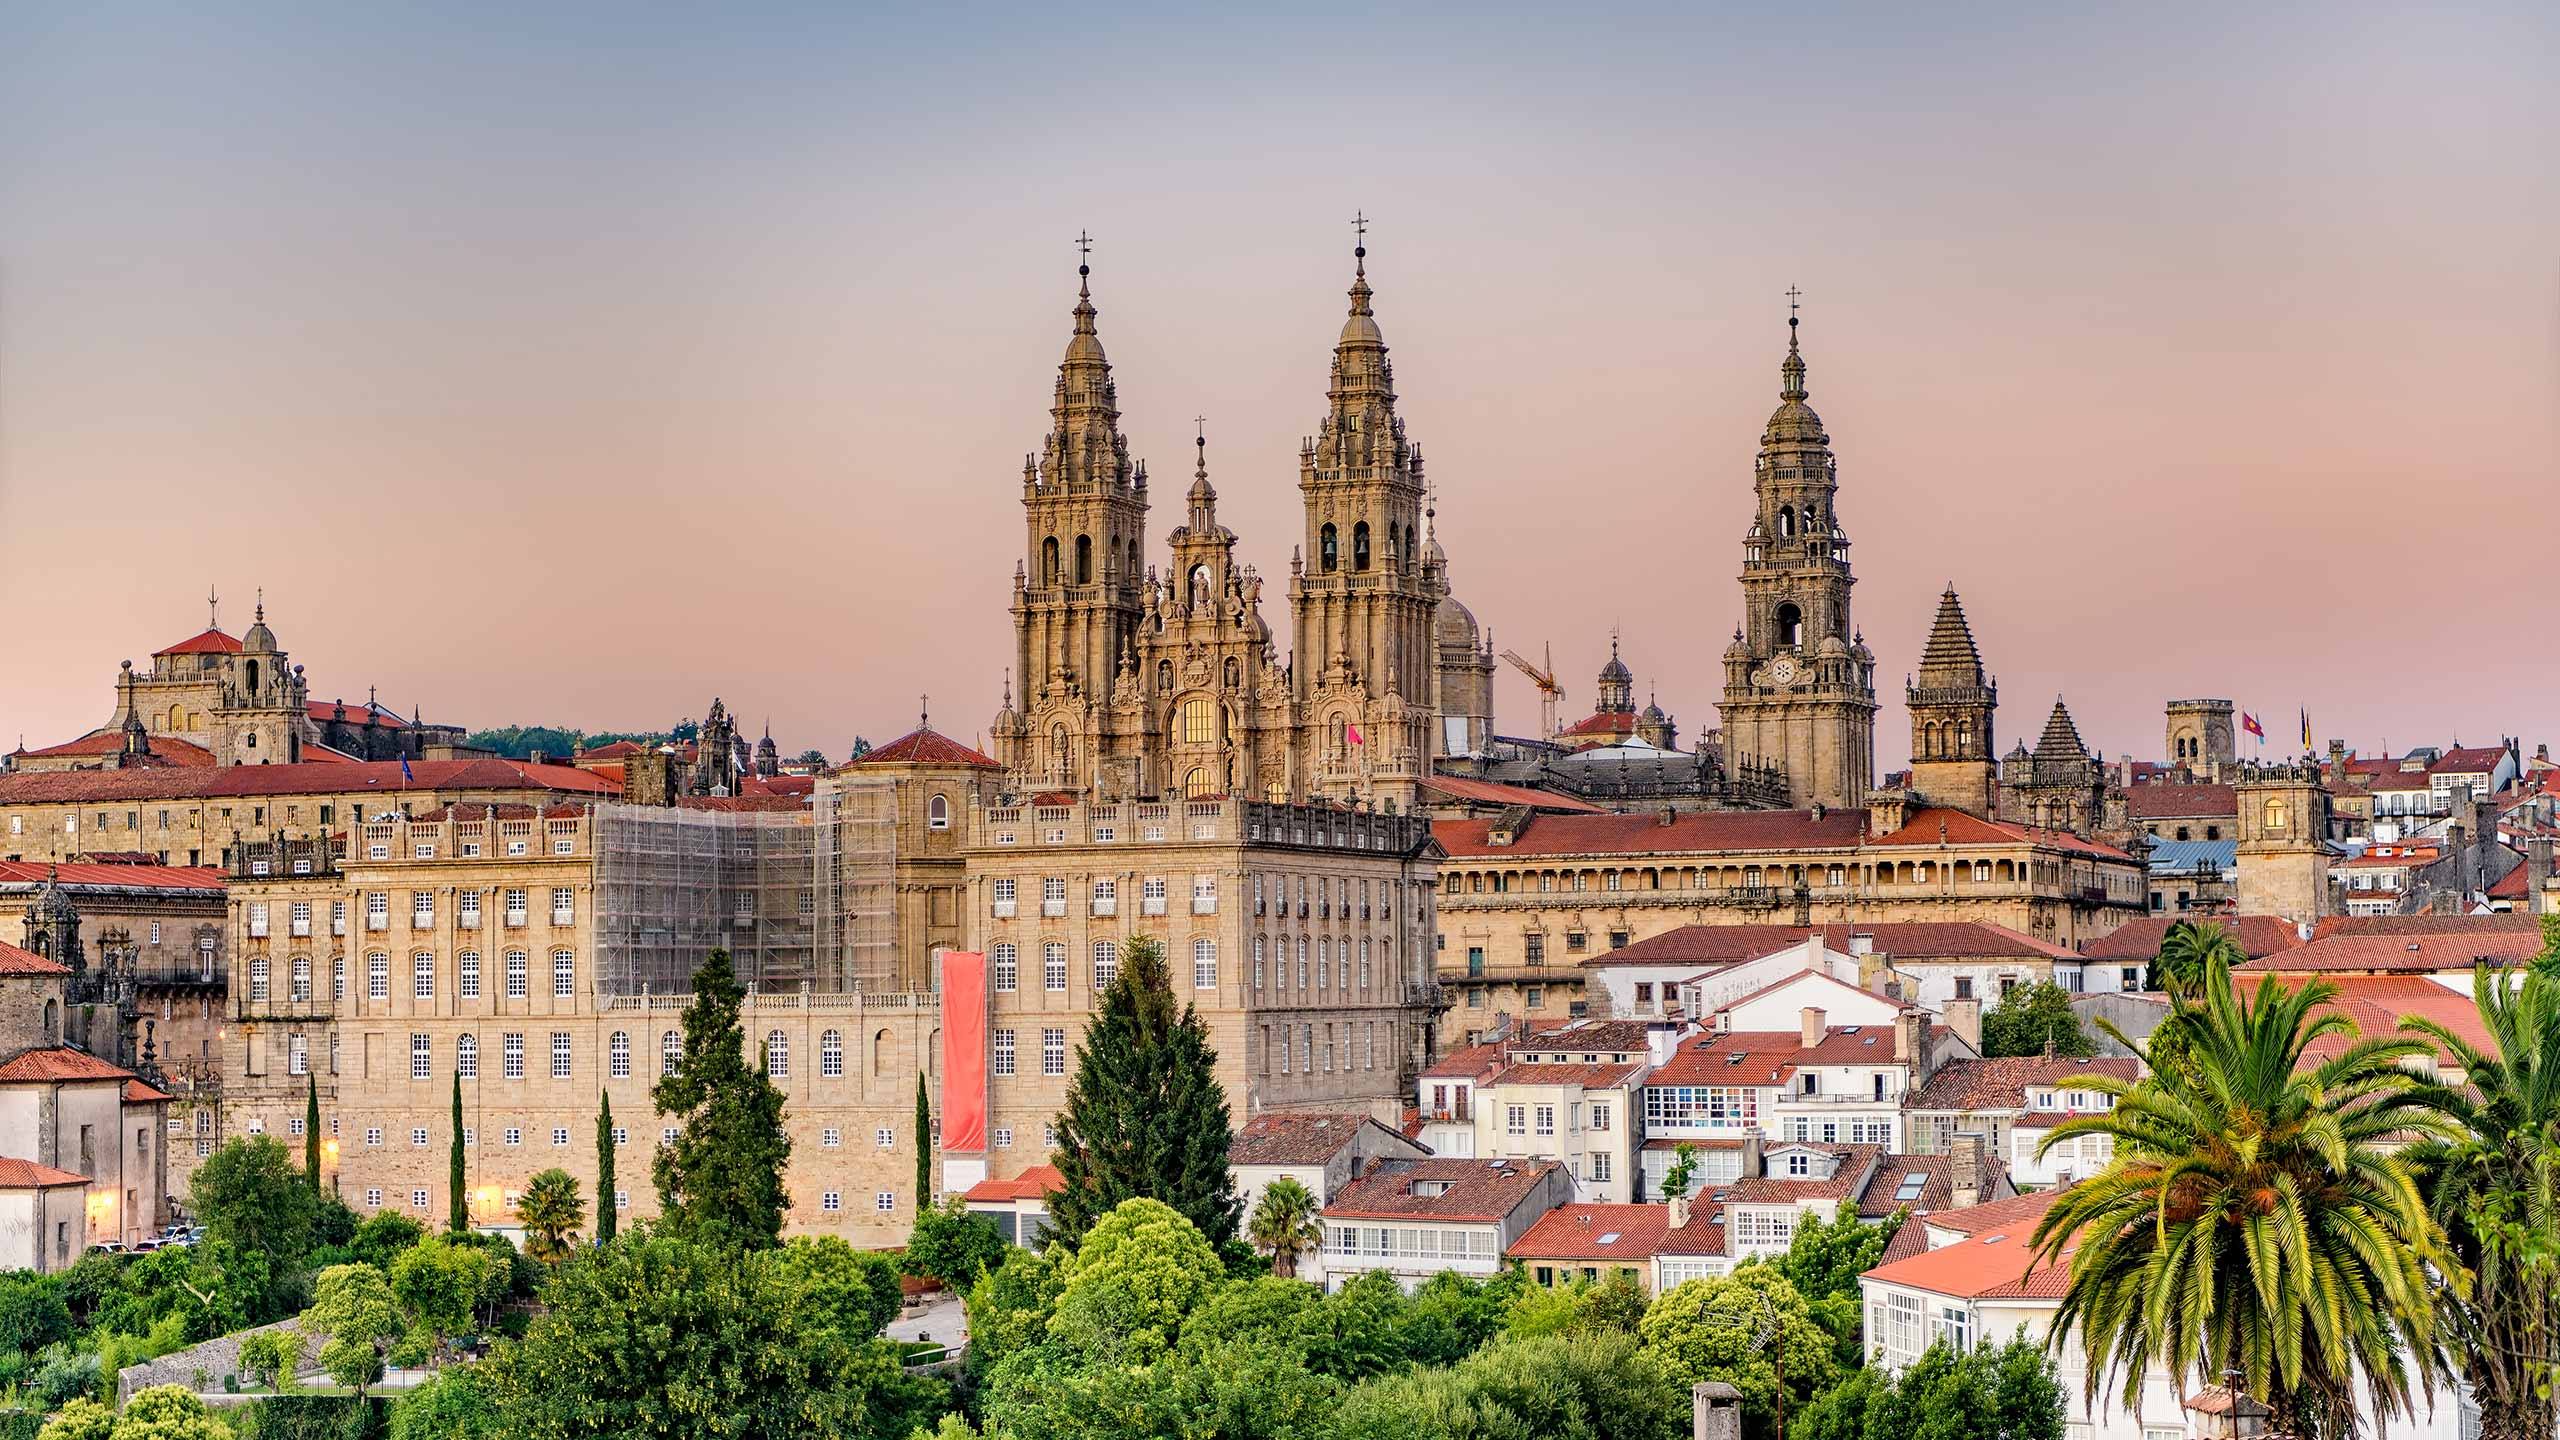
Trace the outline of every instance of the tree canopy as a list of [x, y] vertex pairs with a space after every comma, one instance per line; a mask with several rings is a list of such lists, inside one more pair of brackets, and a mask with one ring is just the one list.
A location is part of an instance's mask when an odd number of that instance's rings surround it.
[[210, 1237], [249, 1252], [296, 1260], [308, 1250], [317, 1198], [285, 1145], [273, 1136], [251, 1135], [227, 1141], [197, 1167], [190, 1183], [190, 1203]]
[[2028, 1056], [2049, 1053], [2060, 1056], [2087, 1056], [2095, 1053], [2095, 1046], [2072, 1011], [2068, 993], [2048, 979], [2014, 987], [1981, 1018], [1982, 1053], [1986, 1057]]
[[783, 1215], [790, 1203], [784, 1180], [791, 1148], [782, 1124], [784, 1098], [759, 1065], [747, 1062], [741, 1017], [744, 995], [726, 949], [714, 949], [695, 973], [693, 1000], [683, 1015], [683, 1052], [674, 1072], [658, 1080], [652, 1095], [657, 1112], [680, 1122], [677, 1139], [657, 1151], [653, 1171], [661, 1202], [660, 1233], [726, 1248], [768, 1248], [778, 1244]]

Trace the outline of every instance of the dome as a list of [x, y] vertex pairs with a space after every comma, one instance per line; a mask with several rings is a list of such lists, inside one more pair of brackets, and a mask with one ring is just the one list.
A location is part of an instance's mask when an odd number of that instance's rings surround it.
[[1382, 333], [1373, 315], [1364, 311], [1349, 315], [1339, 338], [1342, 343], [1359, 342], [1373, 344], [1383, 344]]
[[1435, 619], [1435, 639], [1444, 646], [1464, 645], [1472, 649], [1478, 644], [1479, 626], [1471, 611], [1452, 596], [1442, 601]]
[[1632, 684], [1632, 673], [1617, 656], [1614, 641], [1611, 659], [1600, 670], [1598, 678], [1602, 684]]
[[1725, 651], [1725, 659], [1730, 660], [1747, 659], [1751, 655], [1748, 646], [1741, 632], [1737, 630], [1733, 639]]
[[1763, 445], [1794, 444], [1828, 445], [1828, 438], [1818, 414], [1803, 400], [1791, 399], [1782, 403], [1773, 413], [1764, 432]]
[[1817, 655], [1825, 658], [1840, 657], [1848, 655], [1848, 647], [1835, 635], [1825, 635], [1817, 646]]
[[243, 637], [242, 647], [245, 651], [271, 653], [277, 648], [274, 634], [265, 623], [262, 600], [256, 608], [254, 623]]
[[1656, 703], [1649, 703], [1639, 716], [1640, 723], [1651, 726], [1657, 726], [1667, 722], [1668, 718]]

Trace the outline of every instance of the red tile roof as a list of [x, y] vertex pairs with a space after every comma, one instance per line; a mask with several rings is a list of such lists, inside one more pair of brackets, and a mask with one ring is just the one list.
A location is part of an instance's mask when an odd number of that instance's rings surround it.
[[0, 976], [40, 976], [67, 975], [71, 973], [68, 967], [9, 942], [0, 941]]
[[2506, 754], [2503, 746], [2459, 747], [2446, 751], [2429, 769], [2429, 774], [2462, 774], [2485, 773], [2495, 770]]
[[1452, 857], [1503, 856], [1570, 856], [1663, 853], [1711, 853], [1855, 848], [1864, 833], [1865, 810], [1828, 811], [1818, 819], [1807, 811], [1679, 813], [1666, 825], [1657, 814], [1544, 815], [1533, 817], [1509, 845], [1494, 845], [1489, 838], [1494, 821], [1483, 817], [1435, 820], [1432, 831]]
[[747, 794], [731, 796], [678, 796], [674, 802], [678, 808], [695, 810], [729, 812], [779, 812], [808, 811], [811, 807], [808, 797], [783, 794]]
[[619, 788], [592, 773], [572, 767], [490, 758], [414, 762], [405, 768], [398, 762], [244, 765], [205, 769], [86, 770], [0, 776], [0, 804], [85, 803], [106, 800], [209, 799], [296, 795], [332, 795], [373, 791], [389, 793], [459, 790], [541, 789], [611, 798]]
[[1992, 923], [1939, 921], [1828, 925], [1812, 927], [1761, 924], [1684, 926], [1615, 950], [1599, 952], [1579, 962], [1585, 969], [1619, 965], [1722, 965], [1763, 958], [1818, 934], [1826, 947], [1840, 954], [1851, 953], [1853, 939], [1866, 938], [1874, 952], [1891, 960], [2014, 958], [2050, 960], [2077, 959], [2071, 951]]
[[1911, 813], [1902, 829], [1866, 842], [1870, 848], [1903, 847], [1940, 844], [1967, 845], [1998, 845], [2029, 844], [2105, 858], [2130, 859], [2124, 851], [2065, 831], [1990, 821], [1954, 809], [1928, 808]]
[[1356, 1112], [1324, 1113], [1270, 1112], [1255, 1116], [1230, 1140], [1229, 1165], [1318, 1165], [1326, 1163], [1353, 1141], [1362, 1128], [1376, 1123], [1365, 1114]]
[[984, 1203], [1014, 1201], [1024, 1199], [1038, 1199], [1063, 1185], [1063, 1175], [1053, 1166], [1043, 1164], [1028, 1168], [1008, 1180], [987, 1179], [974, 1184], [963, 1196], [964, 1201]]
[[1644, 1062], [1602, 1063], [1585, 1064], [1579, 1063], [1531, 1062], [1506, 1065], [1483, 1082], [1487, 1085], [1573, 1085], [1585, 1088], [1610, 1088], [1626, 1084], [1644, 1069]]
[[131, 1104], [173, 1103], [175, 1097], [159, 1090], [137, 1078], [126, 1082], [123, 1091], [124, 1102]]
[[1738, 1179], [1710, 1189], [1708, 1204], [1798, 1204], [1806, 1200], [1837, 1200], [1861, 1193], [1883, 1151], [1879, 1145], [1824, 1145], [1805, 1147], [1796, 1142], [1769, 1147], [1771, 1152], [1792, 1148], [1811, 1148], [1826, 1151], [1836, 1158], [1833, 1174], [1821, 1178], [1768, 1175]]
[[1435, 1062], [1422, 1073], [1427, 1077], [1478, 1079], [1502, 1067], [1505, 1045], [1499, 1041], [1484, 1043], [1454, 1051]]
[[2125, 791], [2128, 817], [2136, 822], [2160, 819], [2236, 819], [2238, 811], [2235, 787], [2224, 784], [2149, 784], [2132, 786]]
[[[12, 758], [42, 759], [49, 758], [71, 758], [120, 754], [124, 744], [122, 731], [114, 727], [105, 727], [73, 740], [35, 750], [19, 749]], [[166, 765], [178, 767], [210, 767], [217, 762], [211, 751], [186, 740], [165, 736], [151, 736], [146, 740], [150, 758]]]
[[648, 748], [628, 739], [613, 742], [595, 748], [578, 751], [571, 759], [576, 762], [620, 759], [643, 752]]
[[2032, 1239], [2035, 1227], [2061, 1190], [2049, 1189], [2028, 1195], [1961, 1210], [1931, 1214], [1925, 1223], [1933, 1227], [1964, 1230], [1965, 1239], [1880, 1265], [1866, 1272], [1866, 1277], [1897, 1286], [1953, 1297], [2058, 1299], [2067, 1287], [2069, 1250], [2055, 1263], [2038, 1266]]
[[1974, 1111], [2025, 1107], [2029, 1088], [2050, 1085], [2059, 1088], [2092, 1075], [2127, 1081], [2137, 1078], [2139, 1066], [2131, 1057], [2080, 1058], [2028, 1056], [1957, 1060], [1941, 1066], [1907, 1104], [1913, 1110]]
[[2315, 922], [2314, 941], [2346, 936], [2401, 936], [2517, 933], [2539, 935], [2539, 918], [2528, 915], [2495, 914], [2487, 915], [2330, 916]]
[[[1891, 1025], [1829, 1026], [1819, 1044], [1805, 1048], [1800, 1031], [1736, 1031], [1704, 1034], [1681, 1041], [1669, 1059], [1645, 1080], [1646, 1086], [1703, 1085], [1762, 1087], [1783, 1084], [1799, 1065], [1895, 1064]], [[1945, 1026], [1932, 1026], [1932, 1042], [1945, 1033]]]
[[[2531, 960], [2543, 949], [2538, 927], [2529, 931], [2517, 928], [2334, 934], [2291, 950], [2234, 966], [2236, 973], [2357, 973], [2470, 972], [2477, 964], [2519, 965]], [[2436, 917], [2338, 917], [2342, 919], [2428, 919]], [[2524, 915], [2512, 917], [2533, 924], [2539, 917]]]
[[238, 639], [216, 628], [209, 629], [156, 652], [155, 655], [213, 654], [241, 653], [244, 647]]
[[0, 1067], [0, 1082], [49, 1082], [133, 1079], [132, 1072], [85, 1052], [64, 1047], [26, 1051]]
[[85, 1177], [26, 1159], [8, 1157], [0, 1159], [0, 1189], [61, 1188], [89, 1184]]
[[2088, 959], [2112, 961], [2150, 960], [2156, 956], [2170, 926], [2183, 919], [2193, 923], [2218, 925], [2230, 933], [2247, 956], [2254, 958], [2295, 948], [2303, 943], [2295, 924], [2273, 916], [2206, 917], [2164, 916], [2136, 918], [2101, 937], [2085, 943], [2080, 953]]
[[1619, 735], [1632, 734], [1635, 728], [1636, 712], [1629, 711], [1600, 711], [1565, 728], [1561, 733], [1565, 735]]
[[[2476, 1049], [2493, 1055], [2498, 1049], [2480, 1018], [2475, 1001], [2468, 995], [2420, 975], [2350, 975], [2333, 978], [2341, 994], [2328, 1008], [2344, 1014], [2357, 1026], [2357, 1035], [2327, 1035], [2305, 1047], [2302, 1060], [2313, 1063], [2338, 1054], [2360, 1040], [2397, 1036], [2403, 1018], [2425, 1019], [2438, 1023]], [[2450, 1061], [2453, 1057], [2439, 1049], [2438, 1060]]]
[[[1324, 1212], [1330, 1218], [1427, 1218], [1461, 1222], [1495, 1223], [1508, 1216], [1561, 1167], [1549, 1160], [1432, 1159], [1384, 1162], [1337, 1193]], [[1447, 1188], [1439, 1194], [1415, 1194], [1416, 1184], [1445, 1184]]]
[[1560, 1206], [1534, 1222], [1506, 1251], [1507, 1257], [1528, 1260], [1606, 1260], [1632, 1264], [1650, 1258], [1669, 1231], [1669, 1205], [1584, 1203]]
[[67, 863], [56, 866], [44, 862], [22, 861], [0, 861], [0, 885], [41, 884], [51, 875], [58, 875], [59, 883], [68, 888], [103, 887], [204, 891], [218, 898], [225, 886], [225, 873], [218, 868], [149, 864]]
[[854, 764], [862, 766], [900, 764], [1001, 769], [999, 762], [977, 750], [925, 726], [868, 752]]
[[1643, 1054], [1649, 1049], [1652, 1025], [1642, 1020], [1583, 1019], [1529, 1019], [1521, 1032], [1509, 1038], [1508, 1047], [1512, 1054], [1581, 1052]]
[[374, 724], [387, 729], [407, 728], [409, 723], [393, 712], [378, 705], [348, 705], [341, 701], [307, 701], [306, 712], [309, 719], [322, 723]]
[[1432, 775], [1421, 782], [1424, 789], [1461, 802], [1506, 806], [1525, 805], [1552, 813], [1604, 814], [1605, 808], [1574, 797], [1552, 792], [1455, 776]]

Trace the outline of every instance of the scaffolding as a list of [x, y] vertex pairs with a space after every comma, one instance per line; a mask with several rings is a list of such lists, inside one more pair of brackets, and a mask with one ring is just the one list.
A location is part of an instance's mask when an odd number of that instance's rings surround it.
[[606, 996], [686, 993], [703, 958], [714, 948], [726, 948], [741, 983], [758, 990], [795, 990], [816, 977], [811, 917], [814, 833], [808, 812], [606, 804], [595, 810], [599, 984]]
[[814, 798], [816, 949], [825, 972], [813, 987], [820, 991], [860, 990], [878, 995], [900, 990], [896, 877], [898, 789], [894, 781], [875, 776], [820, 785]]

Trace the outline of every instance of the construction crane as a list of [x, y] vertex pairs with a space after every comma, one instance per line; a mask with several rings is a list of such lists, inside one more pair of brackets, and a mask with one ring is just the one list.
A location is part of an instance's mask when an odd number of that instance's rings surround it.
[[1515, 651], [1505, 649], [1500, 657], [1526, 675], [1538, 689], [1541, 697], [1542, 725], [1540, 739], [1553, 739], [1558, 732], [1558, 704], [1564, 692], [1553, 675], [1551, 643], [1545, 650], [1546, 664], [1544, 668], [1534, 665]]

